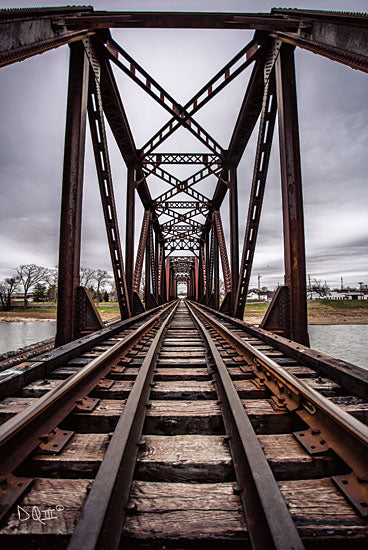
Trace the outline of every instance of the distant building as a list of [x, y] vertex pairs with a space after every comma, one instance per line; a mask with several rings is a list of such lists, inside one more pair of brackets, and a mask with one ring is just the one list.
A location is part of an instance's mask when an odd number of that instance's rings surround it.
[[326, 295], [322, 295], [315, 291], [307, 291], [307, 299], [312, 300], [325, 300], [323, 299], [332, 300], [357, 300], [368, 299], [368, 292], [360, 291], [352, 291], [339, 290], [335, 291], [328, 291]]

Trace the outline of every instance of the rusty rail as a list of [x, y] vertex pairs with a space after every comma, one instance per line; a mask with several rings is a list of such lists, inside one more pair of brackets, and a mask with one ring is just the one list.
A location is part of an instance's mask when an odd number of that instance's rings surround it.
[[368, 516], [368, 427], [315, 390], [297, 378], [264, 354], [235, 334], [212, 316], [205, 312], [202, 308], [191, 303], [191, 307], [230, 344], [243, 356], [257, 377], [275, 395], [278, 406], [296, 414], [309, 426], [309, 430], [293, 433], [296, 438], [306, 447], [323, 453], [331, 449], [352, 469], [349, 475], [335, 476], [332, 479], [362, 516]]

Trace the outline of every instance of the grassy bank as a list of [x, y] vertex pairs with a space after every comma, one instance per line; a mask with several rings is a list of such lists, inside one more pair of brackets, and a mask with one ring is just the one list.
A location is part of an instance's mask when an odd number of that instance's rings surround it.
[[[368, 300], [309, 300], [307, 304], [308, 312], [308, 320], [309, 324], [368, 324]], [[269, 302], [249, 302], [246, 306], [244, 319], [249, 322], [254, 323], [259, 323], [269, 306]]]
[[[368, 300], [316, 300], [312, 301], [308, 301], [308, 322], [311, 324], [368, 324]], [[26, 309], [18, 307], [9, 312], [0, 311], [0, 320], [16, 321], [25, 320], [51, 320], [56, 319], [56, 307], [53, 305], [40, 304], [35, 307], [29, 307]], [[246, 305], [244, 318], [247, 322], [259, 324], [262, 319], [269, 306], [270, 302], [248, 302]], [[98, 310], [103, 320], [107, 320], [119, 316], [119, 308], [117, 303], [99, 303]]]

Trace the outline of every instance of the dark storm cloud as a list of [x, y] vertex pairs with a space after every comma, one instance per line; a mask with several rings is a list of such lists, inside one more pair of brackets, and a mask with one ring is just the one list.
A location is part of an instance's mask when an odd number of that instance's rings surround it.
[[[356, 285], [359, 280], [368, 282], [367, 253], [367, 124], [366, 75], [299, 49], [296, 54], [304, 196], [307, 269], [312, 278], [327, 279], [329, 284], [337, 285], [342, 275], [346, 284]], [[37, 263], [51, 267], [57, 262], [57, 253], [68, 64], [68, 48], [64, 47], [1, 70], [0, 181], [0, 279], [11, 274], [12, 268], [22, 263]], [[127, 51], [183, 104], [252, 37], [252, 32], [147, 30], [112, 31], [114, 35]], [[274, 285], [283, 281], [283, 258], [281, 200], [277, 133], [276, 129], [252, 280], [255, 285], [258, 272], [262, 275], [262, 284]], [[89, 136], [86, 149], [82, 259], [83, 264], [110, 270], [110, 264], [91, 145]], [[89, 2], [97, 9], [143, 10], [270, 11], [272, 2], [246, 2], [242, 0], [186, 0], [158, 0], [102, 1]], [[239, 77], [194, 117], [226, 148], [246, 86], [249, 71]], [[141, 146], [168, 118], [168, 114], [124, 76], [115, 71], [137, 146]], [[244, 234], [256, 141], [255, 132], [239, 167], [239, 197], [240, 247]], [[126, 171], [117, 148], [108, 131], [111, 160], [122, 243], [125, 237], [125, 192]], [[161, 151], [205, 151], [204, 147], [182, 128], [160, 147]], [[289, 6], [306, 8], [362, 11], [367, 7], [362, 0], [347, 2], [296, 1]], [[151, 178], [151, 191], [154, 198], [169, 187], [155, 178]], [[210, 197], [217, 182], [213, 177], [196, 187]], [[229, 231], [227, 199], [221, 210], [227, 240]], [[143, 208], [138, 204], [136, 219], [136, 244], [138, 239]], [[186, 166], [177, 171], [180, 179], [190, 175]], [[59, 1], [49, 0], [46, 5], [60, 5]], [[13, 4], [0, 0], [0, 8]], [[40, 2], [22, 4], [39, 6]]]

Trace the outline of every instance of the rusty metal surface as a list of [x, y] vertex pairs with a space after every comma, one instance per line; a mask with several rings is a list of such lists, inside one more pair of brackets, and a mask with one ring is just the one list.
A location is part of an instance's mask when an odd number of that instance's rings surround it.
[[3, 474], [11, 473], [25, 458], [28, 454], [38, 446], [41, 437], [51, 432], [75, 407], [87, 412], [93, 409], [98, 400], [88, 397], [88, 394], [119, 360], [123, 356], [146, 334], [175, 306], [174, 302], [154, 314], [146, 321], [126, 336], [68, 378], [60, 383], [55, 389], [51, 390], [23, 411], [6, 421], [0, 428], [0, 447], [1, 451], [0, 470]]
[[54, 428], [50, 433], [40, 437], [41, 442], [38, 448], [43, 454], [49, 454], [60, 453], [61, 451], [69, 441], [72, 437], [74, 435], [74, 431], [66, 430], [61, 430], [58, 428]]
[[99, 62], [96, 56], [92, 45], [87, 41], [85, 41], [85, 47], [90, 60], [92, 70], [90, 77], [88, 108], [89, 121], [98, 179], [101, 199], [112, 267], [114, 276], [116, 294], [118, 300], [121, 318], [123, 319], [131, 316], [130, 300], [128, 293], [121, 247], [118, 219], [115, 201], [114, 192], [108, 147], [104, 118], [100, 87], [100, 75], [101, 71]]
[[225, 292], [227, 293], [231, 292], [232, 288], [231, 272], [230, 269], [227, 251], [225, 239], [223, 229], [221, 217], [219, 211], [215, 210], [214, 213], [214, 220], [216, 229], [217, 237], [221, 260], [224, 280]]
[[91, 33], [83, 30], [73, 31], [68, 30], [64, 27], [54, 27], [55, 17], [62, 15], [77, 15], [93, 11], [92, 7], [84, 7], [79, 7], [18, 9], [12, 9], [0, 10], [0, 24], [1, 28], [0, 37], [0, 67], [8, 65], [12, 63], [21, 61], [30, 57], [81, 39]]
[[139, 243], [137, 252], [136, 261], [133, 277], [133, 291], [139, 294], [142, 273], [143, 263], [146, 246], [147, 238], [149, 229], [150, 215], [150, 211], [148, 210], [144, 213], [143, 217], [141, 230]]
[[133, 478], [146, 411], [159, 350], [166, 328], [176, 310], [177, 304], [170, 308], [168, 314], [154, 338], [140, 369], [110, 442], [102, 463], [95, 479], [68, 547], [69, 550], [84, 548], [90, 550], [97, 548], [118, 548], [121, 535], [123, 530], [131, 484]]
[[273, 68], [278, 51], [277, 45], [275, 44], [267, 60], [269, 65], [268, 71], [264, 73], [265, 84], [255, 160], [253, 174], [245, 233], [240, 267], [233, 310], [233, 314], [239, 318], [243, 318], [256, 245], [264, 194], [268, 171], [276, 114], [275, 78]]
[[226, 432], [226, 437], [229, 443], [238, 484], [237, 492], [241, 498], [253, 550], [264, 550], [265, 548], [302, 550], [304, 546], [298, 534], [296, 526], [278, 487], [275, 479], [253, 427], [236, 390], [227, 368], [208, 329], [208, 323], [203, 322], [202, 312], [192, 304], [187, 304], [191, 314], [209, 347], [213, 360], [213, 375], [224, 420]]
[[356, 477], [366, 482], [368, 478], [368, 427], [303, 381], [297, 378], [259, 350], [238, 336], [211, 315], [205, 312], [201, 306], [190, 305], [218, 333], [244, 358], [255, 374], [272, 393], [276, 403], [281, 407], [298, 415], [311, 429], [311, 435], [318, 436], [319, 445], [326, 444], [349, 466]]
[[309, 344], [307, 317], [305, 244], [304, 230], [303, 201], [297, 103], [294, 58], [294, 47], [283, 43], [276, 61], [276, 86], [278, 115], [282, 197], [284, 242], [285, 285], [289, 287], [291, 339], [305, 345]]
[[31, 478], [17, 477], [11, 474], [6, 475], [0, 475], [0, 521], [4, 517], [21, 496], [24, 492], [25, 493], [32, 483], [33, 479]]
[[64, 152], [63, 184], [62, 191], [60, 226], [58, 293], [57, 324], [56, 347], [71, 342], [74, 336], [74, 313], [76, 293], [76, 288], [79, 284], [81, 237], [82, 206], [85, 143], [89, 63], [82, 43], [71, 44], [70, 51], [69, 78]]

